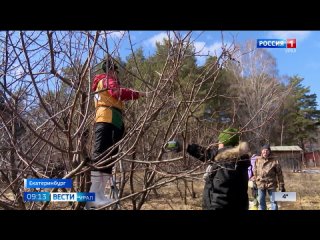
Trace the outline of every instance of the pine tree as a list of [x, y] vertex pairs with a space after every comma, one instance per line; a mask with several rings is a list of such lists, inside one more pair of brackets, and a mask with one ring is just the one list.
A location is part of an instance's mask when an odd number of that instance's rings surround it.
[[285, 114], [283, 121], [286, 123], [284, 132], [286, 145], [287, 144], [293, 145], [298, 144], [304, 151], [305, 147], [304, 145], [306, 141], [313, 141], [315, 140], [314, 136], [313, 136], [317, 129], [317, 125], [320, 119], [320, 111], [316, 109], [317, 105], [316, 101], [317, 97], [316, 94], [310, 94], [310, 88], [302, 85], [303, 78], [296, 76], [294, 76], [289, 79], [290, 83], [293, 89], [292, 94], [289, 95], [286, 104]]

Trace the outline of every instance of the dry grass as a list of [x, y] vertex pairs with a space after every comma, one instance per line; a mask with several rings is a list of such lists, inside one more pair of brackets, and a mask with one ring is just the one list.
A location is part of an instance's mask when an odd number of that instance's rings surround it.
[[320, 174], [300, 173], [284, 173], [286, 191], [291, 192], [296, 192], [297, 200], [296, 202], [280, 202], [279, 205], [280, 209], [285, 210], [320, 210], [320, 190], [319, 186], [320, 180]]
[[[320, 180], [320, 174], [300, 173], [285, 172], [284, 176], [286, 191], [291, 192], [296, 192], [297, 200], [296, 202], [278, 202], [279, 210], [320, 210], [320, 190], [319, 186]], [[188, 190], [185, 199], [184, 186], [183, 181], [179, 181], [179, 186], [176, 182], [157, 190], [158, 196], [155, 194], [151, 194], [149, 199], [142, 209], [149, 210], [149, 209], [156, 210], [197, 210], [201, 209], [202, 199], [202, 192], [204, 183], [201, 181], [193, 181], [194, 186], [195, 198], [193, 198], [191, 193]], [[189, 190], [192, 183], [188, 182]]]
[[181, 180], [169, 184], [168, 185], [157, 190], [157, 194], [153, 192], [150, 196], [148, 201], [143, 205], [142, 209], [145, 210], [201, 210], [202, 198], [202, 191], [204, 182], [200, 181], [193, 181], [193, 191], [192, 188], [192, 182], [187, 181], [187, 189], [185, 186], [185, 182]]

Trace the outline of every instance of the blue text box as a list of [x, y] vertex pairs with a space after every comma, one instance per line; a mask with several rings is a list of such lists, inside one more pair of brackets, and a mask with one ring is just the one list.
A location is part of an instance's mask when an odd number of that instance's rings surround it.
[[23, 198], [25, 202], [31, 202], [46, 201], [50, 201], [50, 193], [48, 192], [24, 192], [23, 194]]
[[285, 39], [257, 39], [257, 48], [286, 48], [287, 46], [287, 40]]
[[77, 201], [80, 202], [90, 202], [95, 201], [95, 193], [93, 192], [78, 192], [77, 195]]
[[72, 179], [24, 179], [24, 187], [27, 188], [71, 188], [72, 186]]
[[67, 193], [60, 193], [54, 192], [56, 193], [51, 193], [51, 201], [54, 202], [73, 202], [77, 201], [77, 193], [73, 192]]

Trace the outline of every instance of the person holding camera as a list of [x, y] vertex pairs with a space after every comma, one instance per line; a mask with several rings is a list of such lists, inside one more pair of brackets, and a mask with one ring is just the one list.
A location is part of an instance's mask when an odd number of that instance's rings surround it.
[[250, 165], [249, 146], [247, 142], [239, 142], [239, 133], [237, 129], [231, 128], [227, 128], [218, 135], [218, 148], [206, 148], [196, 144], [189, 144], [186, 151], [192, 156], [201, 161], [209, 161], [210, 163], [204, 175], [205, 184], [203, 192], [203, 202], [202, 206], [204, 210], [248, 210], [249, 206], [248, 191], [248, 168]]

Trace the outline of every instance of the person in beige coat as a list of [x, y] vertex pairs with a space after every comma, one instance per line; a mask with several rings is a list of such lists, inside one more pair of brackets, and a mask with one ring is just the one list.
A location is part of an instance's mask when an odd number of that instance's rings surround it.
[[266, 210], [266, 194], [268, 193], [270, 200], [271, 206], [271, 210], [278, 210], [278, 206], [276, 201], [274, 199], [273, 193], [277, 191], [278, 185], [281, 192], [285, 192], [284, 183], [284, 179], [281, 167], [278, 160], [274, 159], [271, 153], [270, 145], [263, 145], [261, 152], [261, 156], [256, 159], [254, 170], [254, 180], [257, 186], [258, 190], [258, 199], [259, 205], [258, 210]]

